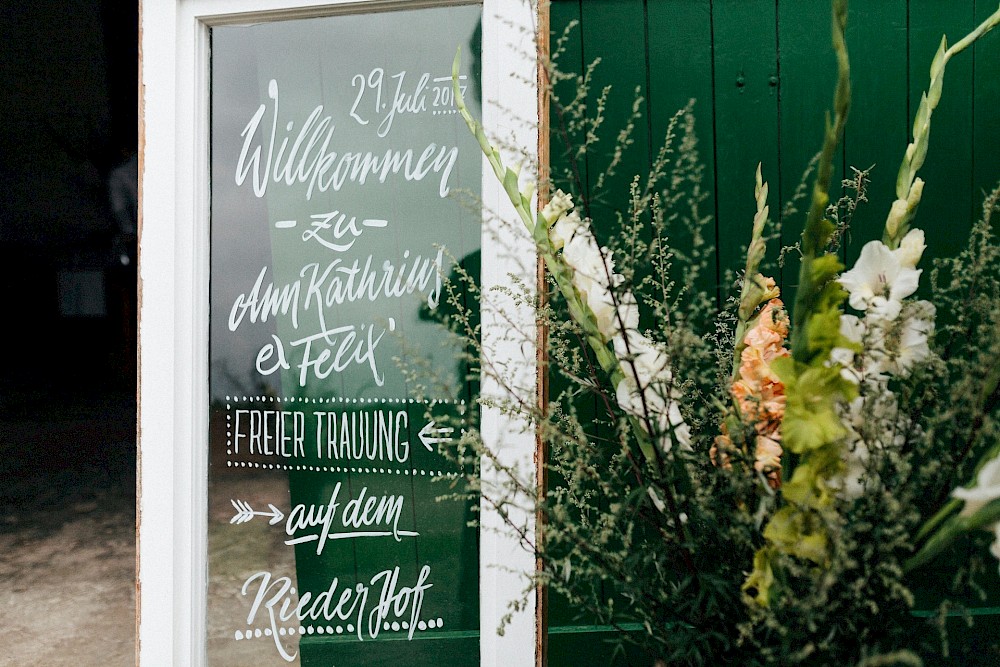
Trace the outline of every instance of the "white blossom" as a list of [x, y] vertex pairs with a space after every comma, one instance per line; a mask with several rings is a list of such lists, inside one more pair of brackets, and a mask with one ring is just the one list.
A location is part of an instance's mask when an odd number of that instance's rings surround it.
[[850, 305], [856, 309], [893, 321], [901, 311], [903, 299], [911, 295], [917, 290], [921, 270], [902, 264], [904, 257], [891, 250], [880, 241], [871, 241], [864, 246], [854, 267], [840, 276], [839, 281], [848, 292]]
[[985, 464], [980, 470], [977, 476], [976, 485], [970, 488], [957, 488], [951, 493], [952, 497], [965, 501], [964, 507], [961, 512], [961, 516], [970, 517], [991, 501], [1000, 497], [1000, 456]]
[[584, 224], [578, 213], [574, 210], [560, 216], [553, 226], [551, 227], [549, 235], [553, 248], [557, 251], [563, 248], [573, 237], [577, 233], [585, 228]]
[[685, 423], [671, 385], [672, 379], [668, 357], [664, 348], [633, 329], [628, 329], [624, 335], [617, 335], [614, 339], [614, 348], [625, 375], [616, 388], [616, 398], [623, 411], [639, 419], [645, 430], [647, 418], [656, 432], [662, 449], [667, 452], [675, 441], [684, 449], [690, 449], [691, 435], [689, 426]]
[[647, 418], [655, 432], [651, 434], [657, 436], [661, 449], [665, 452], [669, 451], [675, 441], [685, 450], [691, 450], [691, 437], [690, 428], [685, 422], [677, 402], [664, 397], [665, 389], [658, 387], [661, 383], [654, 383], [641, 392], [627, 376], [621, 380], [616, 389], [616, 398], [619, 405], [625, 412], [639, 419], [643, 429], [647, 431]]
[[[1000, 456], [986, 463], [977, 474], [976, 485], [970, 488], [957, 488], [952, 493], [952, 497], [965, 501], [960, 516], [971, 517], [993, 500], [1000, 498]], [[985, 527], [994, 533], [994, 541], [991, 545], [990, 553], [1000, 561], [1000, 522], [996, 522]]]
[[572, 200], [572, 196], [560, 190], [556, 190], [549, 202], [542, 208], [541, 215], [545, 220], [550, 225], [558, 219], [564, 213], [572, 209], [574, 205]]
[[652, 341], [630, 327], [624, 335], [618, 335], [614, 337], [613, 342], [615, 352], [626, 375], [635, 386], [645, 389], [651, 386], [654, 382], [669, 383], [672, 378], [669, 366], [669, 361], [666, 351], [663, 346]]
[[914, 366], [926, 360], [931, 353], [928, 341], [934, 330], [935, 306], [927, 301], [917, 301], [909, 305], [898, 334], [897, 347], [894, 351], [893, 357], [895, 364], [895, 371], [898, 376], [905, 377]]

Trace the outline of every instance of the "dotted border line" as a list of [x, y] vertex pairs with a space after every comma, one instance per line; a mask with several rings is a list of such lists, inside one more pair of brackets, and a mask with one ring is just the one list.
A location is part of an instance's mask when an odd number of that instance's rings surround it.
[[231, 461], [227, 461], [227, 467], [250, 468], [291, 471], [304, 471], [334, 473], [379, 474], [409, 476], [417, 477], [422, 476], [438, 477], [452, 479], [459, 477], [459, 473], [430, 470], [373, 468], [362, 468], [326, 466], [292, 465], [273, 464], [239, 461]]
[[425, 404], [431, 407], [438, 404], [449, 405], [466, 405], [465, 399], [454, 400], [450, 399], [425, 399], [403, 398], [354, 398], [336, 397], [320, 398], [298, 397], [250, 396], [232, 396], [226, 395], [227, 410], [230, 402], [292, 403], [315, 404], [331, 404], [335, 403], [354, 404]]
[[[317, 634], [338, 635], [346, 633], [353, 634], [355, 629], [354, 624], [347, 624], [346, 629], [343, 625], [331, 626], [299, 626], [281, 627], [278, 631], [279, 636], [310, 635]], [[245, 630], [236, 630], [234, 636], [236, 641], [273, 636], [272, 628], [254, 628], [250, 627]], [[383, 632], [409, 632], [410, 625], [408, 621], [394, 622], [384, 621]], [[420, 620], [415, 628], [420, 631], [438, 629], [443, 628], [444, 620], [440, 618], [427, 620], [429, 621]]]
[[[427, 476], [451, 479], [459, 478], [459, 473], [450, 472], [409, 469], [376, 468], [372, 467], [326, 466], [269, 464], [256, 462], [227, 460], [227, 467], [263, 469], [285, 471], [304, 471], [334, 473], [379, 474], [411, 476]], [[415, 399], [346, 399], [342, 397], [332, 397], [328, 399], [311, 399], [311, 403], [355, 402], [408, 404], [427, 401]], [[298, 397], [242, 396], [243, 400], [249, 402], [297, 402], [310, 403], [310, 399]], [[232, 456], [231, 412], [233, 408], [231, 400], [239, 400], [238, 396], [226, 396], [227, 443], [227, 455]], [[457, 403], [451, 400], [439, 400], [435, 399], [426, 404], [465, 404], [464, 399]]]

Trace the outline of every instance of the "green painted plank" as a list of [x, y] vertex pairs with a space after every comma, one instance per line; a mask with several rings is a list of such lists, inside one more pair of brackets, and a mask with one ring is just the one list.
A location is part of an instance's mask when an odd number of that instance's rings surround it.
[[[714, 150], [712, 68], [712, 30], [710, 4], [705, 0], [661, 0], [648, 4], [649, 105], [652, 155], [661, 147], [670, 121], [675, 112], [693, 99], [699, 155], [704, 166], [702, 190], [711, 196], [714, 186]], [[679, 229], [671, 232], [671, 239], [678, 248], [690, 248], [692, 237]], [[711, 271], [695, 285], [710, 292], [715, 289], [715, 274]], [[710, 224], [703, 232], [707, 244], [713, 248], [716, 242], [715, 227]], [[710, 197], [702, 205], [700, 215], [713, 213], [714, 203]]]
[[[615, 173], [598, 188], [598, 182], [614, 154], [618, 133], [629, 120], [638, 86], [640, 96], [645, 96], [646, 80], [645, 51], [645, 13], [643, 0], [588, 0], [580, 3], [564, 1], [552, 4], [551, 24], [553, 41], [562, 35], [565, 27], [573, 19], [580, 24], [570, 36], [562, 59], [566, 70], [583, 73], [592, 62], [599, 60], [587, 100], [588, 113], [592, 118], [597, 112], [598, 100], [606, 86], [612, 87], [603, 112], [605, 120], [598, 133], [601, 140], [590, 149], [581, 163], [570, 166], [559, 144], [559, 115], [553, 118], [555, 137], [551, 139], [554, 175], [570, 169], [582, 182], [572, 190], [583, 193], [577, 199], [583, 214], [592, 216], [597, 237], [606, 243], [619, 229], [617, 212], [625, 209], [629, 199], [629, 185], [634, 175], [647, 173], [649, 164], [649, 129], [645, 113], [632, 133], [632, 144], [626, 152]], [[578, 609], [556, 594], [549, 597], [549, 621], [552, 626], [589, 621]], [[603, 401], [585, 396], [578, 407], [580, 419], [599, 438], [603, 437], [601, 427], [594, 422], [603, 415]], [[567, 82], [557, 92], [566, 95], [573, 95], [573, 82]], [[559, 392], [563, 387], [557, 378], [552, 378], [552, 394]], [[560, 480], [552, 478], [549, 485], [560, 485]], [[632, 48], [622, 49], [621, 44], [631, 44]]]
[[[554, 186], [573, 193], [578, 204], [584, 202], [588, 180], [588, 162], [585, 156], [576, 156], [572, 149], [582, 141], [582, 133], [572, 133], [568, 127], [569, 119], [563, 116], [557, 104], [550, 105], [550, 150], [551, 172]], [[589, 63], [584, 62], [581, 17], [581, 0], [555, 0], [550, 7], [551, 46], [557, 67], [564, 73], [582, 77]], [[569, 622], [575, 618], [576, 610], [564, 597], [550, 592], [546, 599], [546, 613], [550, 624]], [[577, 83], [576, 79], [569, 79], [556, 86], [554, 95], [568, 103], [574, 99]], [[550, 395], [555, 396], [568, 388], [557, 373], [551, 373], [550, 378]], [[563, 485], [564, 481], [551, 474], [547, 482], [553, 488]], [[554, 52], [559, 48], [557, 42], [565, 33], [566, 37], [561, 53]], [[591, 415], [594, 408], [592, 400], [585, 411]]]
[[[973, 46], [974, 72], [973, 120], [973, 215], [978, 218], [981, 214], [983, 193], [991, 191], [1000, 179], [1000, 34], [993, 32]], [[996, 10], [995, 3], [977, 2], [975, 24], [979, 24]]]
[[[967, 52], [949, 61], [946, 71], [942, 99], [933, 116], [927, 161], [920, 175], [926, 183], [920, 208], [914, 224], [925, 230], [929, 256], [953, 255], [965, 245], [971, 224], [972, 186], [969, 170], [972, 160], [972, 56]], [[930, 64], [943, 34], [948, 34], [950, 43], [956, 41], [974, 28], [973, 0], [955, 0], [945, 3], [938, 0], [910, 0], [909, 14], [910, 36], [910, 117], [915, 113], [922, 91], [927, 89]]]
[[868, 192], [869, 203], [861, 205], [852, 223], [847, 256], [849, 264], [854, 261], [864, 243], [881, 238], [888, 210], [895, 197], [895, 183], [899, 165], [909, 139], [911, 120], [908, 115], [907, 84], [907, 0], [886, 0], [878, 3], [854, 3], [851, 7], [847, 31], [847, 41], [852, 63], [852, 108], [845, 132], [846, 164], [863, 169], [874, 165]]
[[[550, 106], [550, 125], [549, 142], [550, 148], [550, 171], [554, 186], [573, 193], [579, 201], [580, 185], [588, 182], [586, 159], [576, 159], [572, 150], [583, 139], [580, 132], [573, 133], [569, 127], [569, 119], [565, 117], [559, 105], [559, 99], [564, 104], [568, 104], [574, 99], [577, 83], [575, 78], [556, 83], [553, 92], [554, 98]], [[562, 73], [582, 76], [586, 68], [583, 58], [581, 15], [581, 0], [554, 0], [550, 6], [551, 47], [555, 65]], [[560, 47], [559, 41], [565, 34], [565, 39]]]
[[[588, 186], [590, 202], [589, 213], [592, 217], [595, 234], [603, 244], [621, 232], [619, 213], [626, 214], [630, 196], [629, 187], [635, 175], [648, 173], [650, 161], [648, 115], [644, 104], [642, 117], [637, 120], [631, 135], [632, 144], [627, 147], [613, 174], [600, 184], [615, 151], [618, 134], [630, 120], [636, 95], [647, 97], [646, 28], [645, 0], [584, 0], [581, 4], [582, 52], [584, 64], [600, 58], [600, 64], [596, 70], [588, 104], [590, 113], [595, 114], [597, 101], [604, 88], [611, 86], [604, 111], [605, 122], [600, 131], [601, 140], [588, 154]], [[572, 607], [559, 607], [554, 600], [550, 620], [553, 625], [591, 620]], [[608, 420], [603, 401], [595, 397], [593, 413], [597, 419]], [[595, 438], [602, 439], [609, 435], [601, 424], [591, 426]], [[614, 596], [609, 582], [601, 582], [603, 589], [602, 597]]]
[[565, 633], [552, 629], [548, 637], [549, 647], [549, 657], [548, 664], [554, 667], [603, 667], [629, 665], [653, 665], [657, 656], [649, 655], [634, 646], [627, 644], [622, 645], [624, 651], [618, 650], [618, 631], [600, 626], [583, 628], [577, 627], [568, 628]]
[[[443, 665], [458, 667], [476, 667], [480, 664], [479, 643], [478, 633], [459, 634], [442, 633], [442, 637], [425, 634], [420, 642], [401, 640], [366, 640], [359, 651], [357, 642], [339, 641], [337, 637], [313, 635], [301, 638], [302, 667], [328, 667], [349, 664], [382, 665], [405, 665], [415, 667], [436, 667]], [[362, 663], [357, 663], [360, 650], [363, 651]]]
[[643, 0], [587, 0], [581, 4], [581, 27], [583, 62], [589, 63], [599, 58], [601, 62], [595, 73], [589, 104], [591, 114], [595, 113], [597, 101], [604, 87], [612, 86], [604, 112], [605, 122], [600, 131], [600, 141], [588, 154], [588, 185], [592, 201], [591, 212], [597, 237], [604, 242], [617, 229], [615, 212], [626, 208], [629, 196], [629, 185], [634, 175], [646, 173], [649, 163], [649, 132], [645, 113], [632, 135], [633, 144], [626, 152], [613, 177], [607, 179], [601, 193], [595, 189], [614, 152], [617, 134], [629, 120], [637, 87], [641, 96], [646, 97], [645, 12]]
[[[772, 220], [781, 219], [784, 202], [792, 197], [808, 164], [821, 147], [826, 115], [831, 111], [837, 70], [831, 39], [831, 8], [829, 0], [797, 0], [778, 3], [779, 95], [779, 178], [770, 182]], [[806, 197], [797, 204], [798, 212], [783, 219], [782, 245], [791, 245], [799, 240], [810, 201]], [[794, 302], [794, 291], [799, 275], [798, 253], [790, 252], [781, 271], [782, 297], [789, 309]], [[831, 181], [831, 200], [840, 197], [839, 183], [843, 172], [843, 153], [840, 149], [834, 161], [833, 177]], [[770, 247], [768, 257], [775, 257], [781, 248]]]
[[[726, 269], [737, 270], [745, 264], [745, 249], [754, 212], [754, 174], [758, 163], [763, 163], [764, 179], [774, 183], [778, 182], [779, 155], [778, 146], [778, 90], [771, 80], [778, 75], [775, 2], [769, 0], [718, 0], [713, 5], [715, 120], [716, 212], [721, 281]], [[722, 284], [723, 295], [730, 291], [731, 284]]]

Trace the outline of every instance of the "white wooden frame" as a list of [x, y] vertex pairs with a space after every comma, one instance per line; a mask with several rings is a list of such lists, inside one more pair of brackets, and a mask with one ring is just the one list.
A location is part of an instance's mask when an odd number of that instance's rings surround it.
[[[456, 4], [456, 0], [147, 0], [141, 3], [140, 62], [140, 343], [137, 620], [137, 662], [145, 667], [205, 665], [207, 525], [209, 194], [209, 28], [213, 25], [304, 17], [346, 11], [373, 11]], [[483, 69], [485, 124], [532, 155], [537, 148], [535, 63], [515, 54], [534, 53], [532, 5], [518, 0], [484, 0]], [[533, 570], [535, 560], [512, 537], [484, 531], [481, 541], [481, 664], [511, 667], [535, 665], [536, 636], [534, 602], [516, 617], [502, 638], [496, 634], [496, 626], [508, 603], [522, 591], [527, 580], [515, 573]], [[483, 258], [498, 257], [497, 261], [484, 261], [483, 283], [509, 283], [508, 272], [522, 273], [525, 284], [534, 284], [534, 247], [523, 237], [500, 253], [491, 234], [483, 234]], [[483, 419], [484, 434], [507, 460], [521, 459], [528, 480], [533, 478], [534, 437], [523, 427], [489, 411]], [[506, 357], [534, 362], [534, 350], [494, 340], [488, 325], [483, 342], [499, 362]], [[483, 198], [487, 208], [508, 212], [502, 190], [484, 164]], [[522, 363], [523, 373], [515, 383], [533, 400], [533, 367]], [[509, 311], [527, 328], [531, 329], [531, 313]], [[483, 521], [495, 527], [501, 524], [497, 516], [487, 513]], [[501, 390], [484, 381], [484, 392]], [[515, 572], [492, 567], [496, 562]], [[484, 310], [487, 325], [492, 315]]]

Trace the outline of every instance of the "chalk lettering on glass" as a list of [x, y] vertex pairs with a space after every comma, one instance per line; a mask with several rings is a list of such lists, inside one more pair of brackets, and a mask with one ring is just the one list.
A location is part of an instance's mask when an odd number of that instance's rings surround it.
[[[342, 488], [341, 482], [337, 482], [327, 504], [297, 504], [291, 509], [286, 520], [285, 531], [289, 538], [284, 543], [289, 546], [316, 541], [316, 554], [321, 555], [328, 541], [369, 537], [391, 537], [399, 543], [402, 537], [419, 537], [419, 532], [399, 529], [398, 524], [403, 511], [403, 495], [385, 494], [378, 497], [368, 494], [368, 487], [363, 487], [357, 496], [348, 501], [340, 512], [339, 496]], [[333, 530], [339, 512], [339, 527], [349, 530]], [[382, 527], [368, 530], [371, 526]]]
[[238, 295], [233, 302], [228, 319], [228, 330], [235, 332], [248, 316], [250, 324], [264, 322], [279, 315], [291, 317], [292, 328], [299, 329], [299, 312], [315, 312], [322, 328], [326, 328], [326, 308], [361, 301], [374, 302], [382, 298], [399, 298], [414, 294], [423, 294], [430, 310], [436, 309], [440, 300], [445, 248], [441, 247], [433, 258], [416, 255], [412, 257], [409, 249], [403, 252], [402, 262], [396, 264], [387, 259], [376, 269], [377, 261], [370, 253], [362, 263], [358, 257], [349, 263], [342, 258], [334, 259], [324, 267], [315, 262], [306, 264], [299, 272], [299, 279], [282, 285], [267, 281], [268, 265], [261, 268], [251, 289]]
[[[416, 583], [412, 586], [399, 586], [399, 566], [375, 574], [367, 584], [359, 583], [352, 587], [341, 588], [339, 578], [333, 578], [328, 589], [314, 596], [312, 592], [301, 591], [296, 601], [296, 592], [291, 579], [285, 576], [277, 577], [268, 571], [260, 571], [247, 578], [241, 588], [241, 595], [252, 600], [247, 617], [247, 626], [256, 626], [261, 619], [266, 623], [279, 655], [290, 663], [297, 657], [297, 652], [289, 653], [280, 641], [281, 629], [287, 625], [313, 621], [327, 622], [352, 621], [359, 641], [377, 638], [385, 620], [391, 616], [405, 619], [408, 624], [408, 639], [412, 639], [420, 621], [424, 595], [434, 585], [428, 582], [431, 572], [430, 566], [425, 564], [421, 568]], [[376, 592], [378, 601], [369, 613], [368, 602], [373, 588]], [[423, 627], [434, 627], [428, 621]], [[367, 615], [367, 629], [364, 622]]]
[[[353, 246], [357, 238], [361, 236], [365, 228], [385, 228], [388, 224], [388, 220], [378, 219], [363, 219], [360, 224], [362, 228], [358, 228], [357, 216], [347, 217], [346, 213], [335, 210], [330, 212], [311, 215], [311, 229], [302, 233], [303, 242], [314, 240], [323, 246], [335, 252], [345, 252]], [[329, 231], [331, 235], [323, 236], [321, 232]], [[347, 237], [346, 243], [337, 243]]]
[[[330, 149], [336, 127], [331, 115], [324, 115], [324, 105], [317, 105], [302, 124], [289, 147], [295, 125], [291, 120], [284, 127], [283, 137], [278, 135], [278, 83], [272, 78], [268, 87], [272, 115], [269, 136], [259, 137], [268, 105], [261, 103], [242, 131], [243, 142], [235, 173], [235, 185], [242, 186], [249, 176], [255, 197], [262, 198], [266, 193], [269, 183], [306, 184], [305, 198], [310, 201], [314, 192], [340, 191], [347, 182], [364, 186], [370, 178], [384, 184], [391, 177], [420, 182], [432, 174], [439, 176], [438, 194], [442, 199], [450, 193], [450, 178], [458, 158], [458, 147], [429, 143], [422, 148], [388, 149], [383, 154], [370, 151], [338, 151]], [[404, 111], [414, 102], [405, 96], [399, 103]], [[275, 144], [280, 139], [280, 144], [275, 155]], [[265, 141], [267, 145], [266, 159], [263, 150]]]

